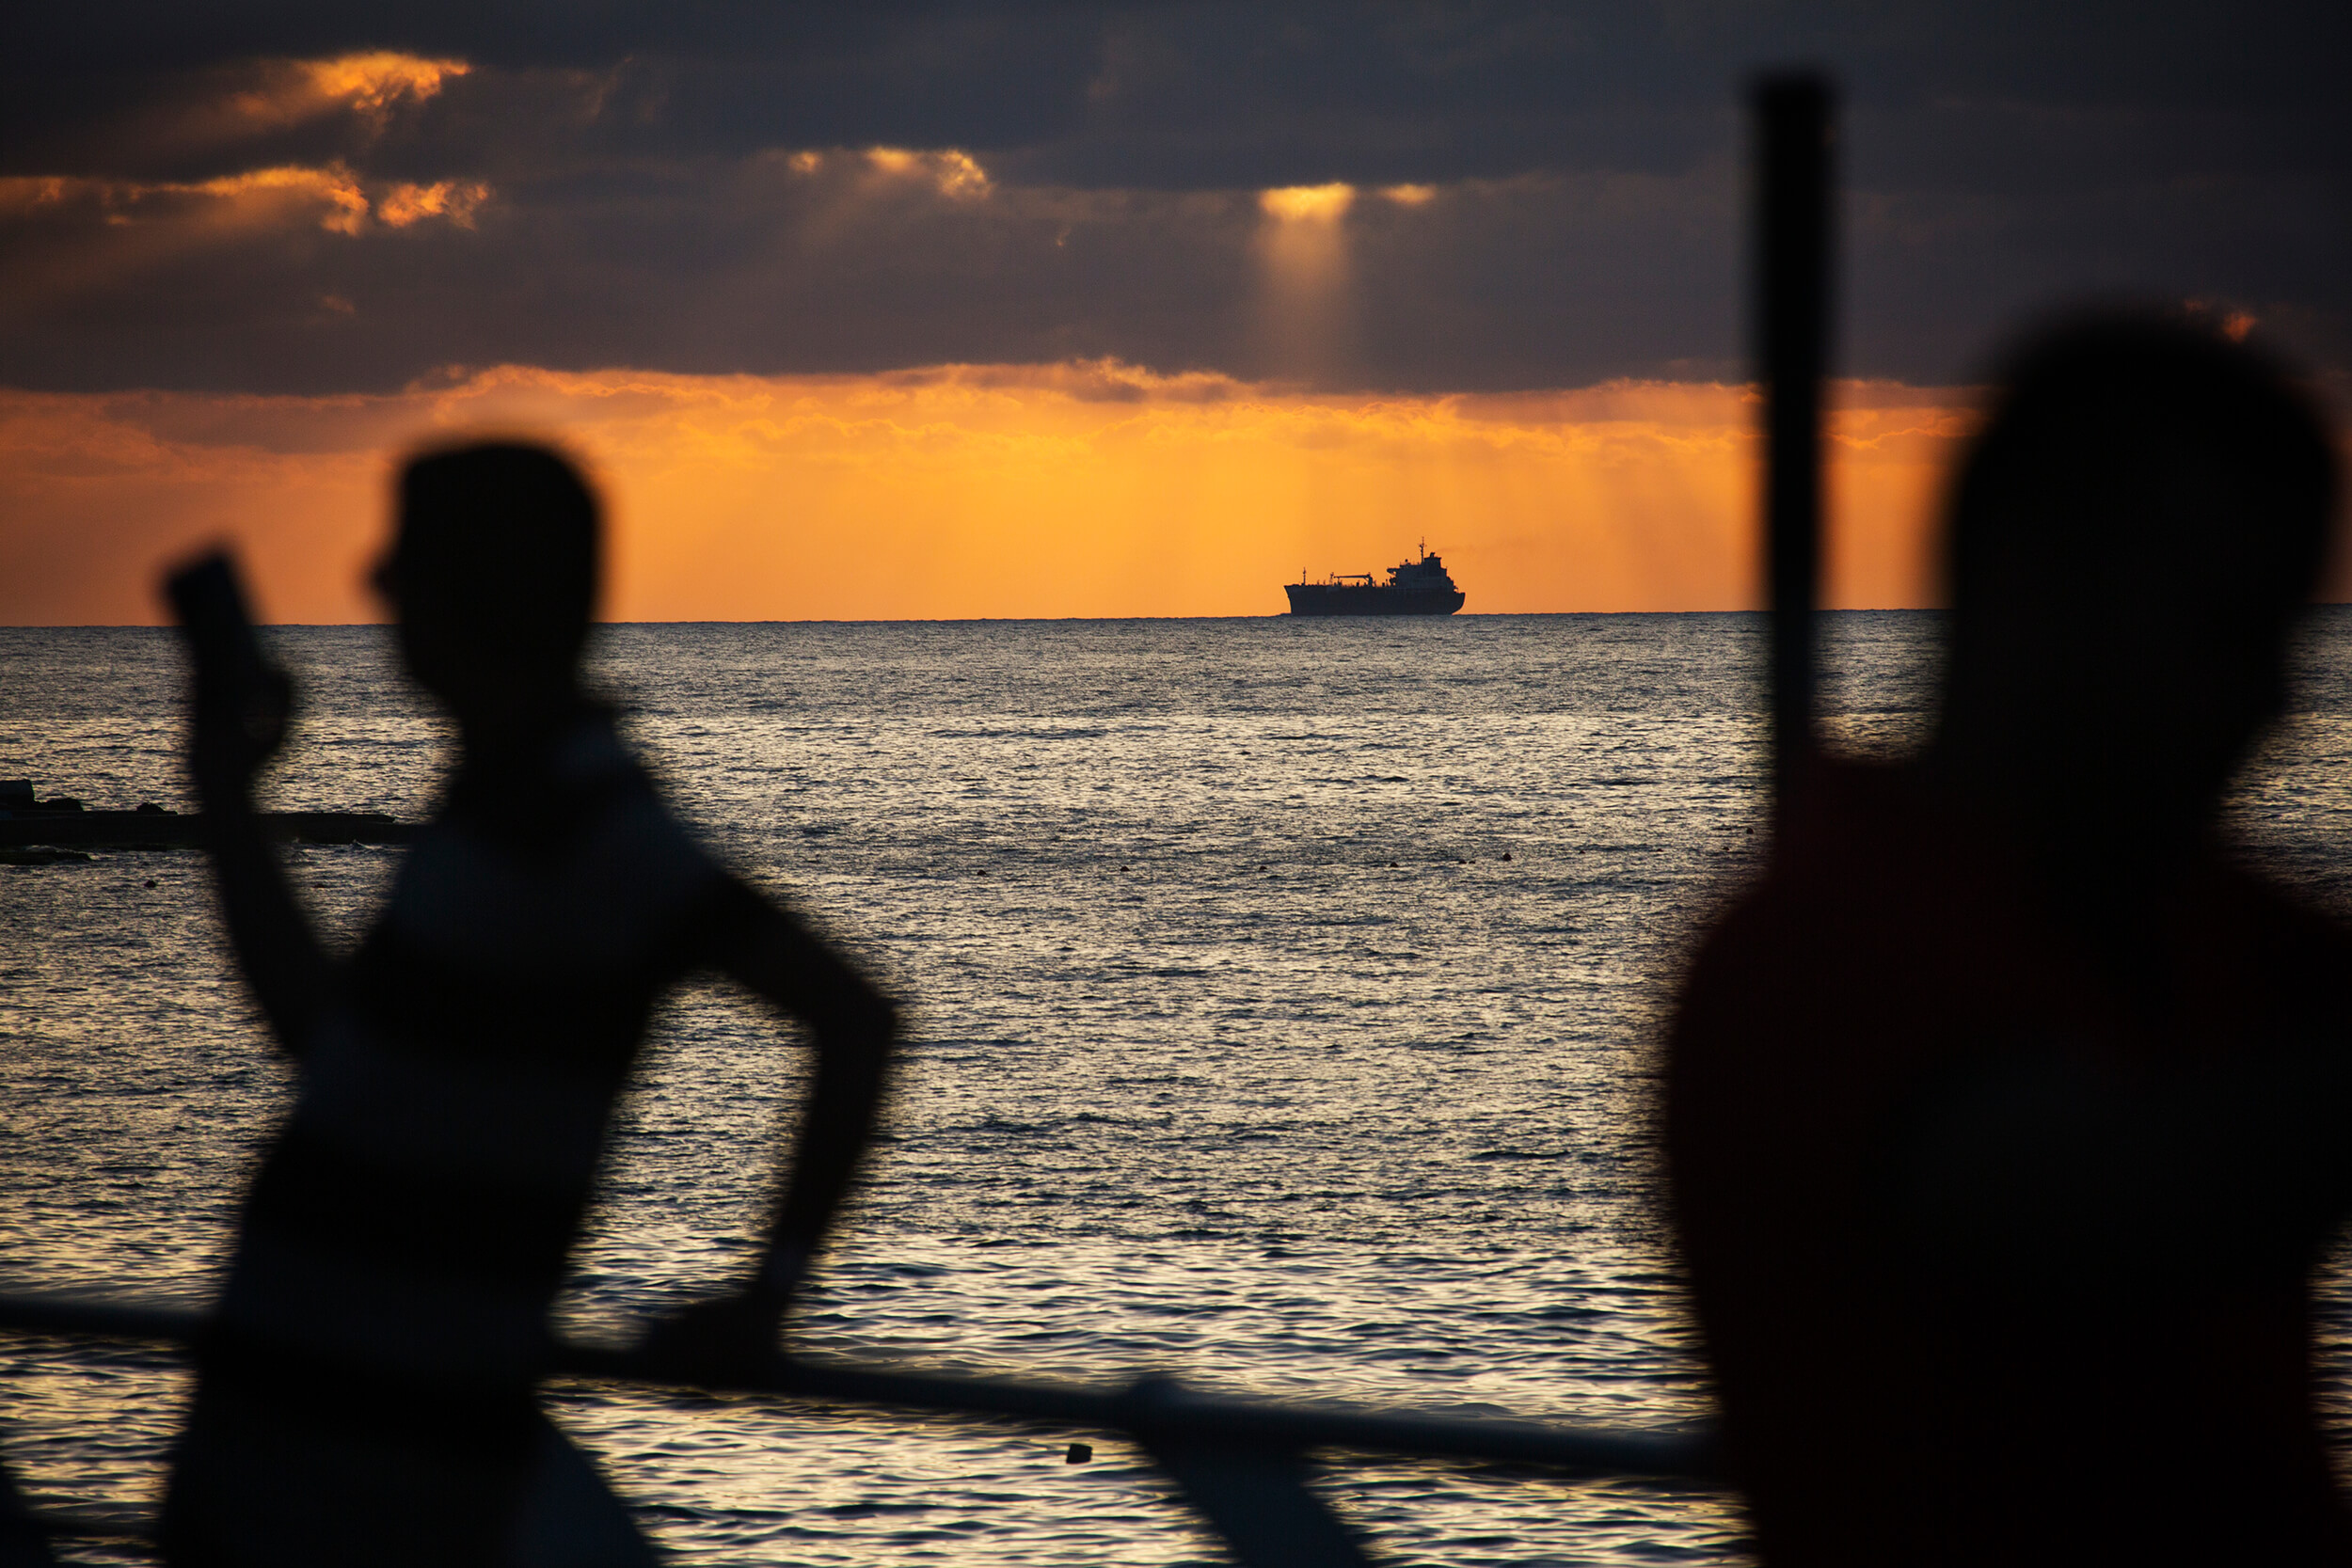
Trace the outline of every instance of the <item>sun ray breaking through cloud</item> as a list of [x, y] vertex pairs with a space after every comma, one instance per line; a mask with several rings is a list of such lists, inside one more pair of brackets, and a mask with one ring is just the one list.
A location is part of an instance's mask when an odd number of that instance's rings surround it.
[[1262, 330], [1275, 364], [1286, 374], [1307, 380], [1322, 380], [1342, 372], [1352, 356], [1352, 274], [1346, 219], [1358, 193], [1351, 184], [1337, 183], [1268, 189], [1258, 196], [1263, 219], [1258, 254], [1263, 271]]

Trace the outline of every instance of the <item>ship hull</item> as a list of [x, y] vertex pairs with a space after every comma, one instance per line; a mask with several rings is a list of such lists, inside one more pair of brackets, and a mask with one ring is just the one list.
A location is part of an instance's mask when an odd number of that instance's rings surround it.
[[1293, 616], [1328, 616], [1446, 615], [1459, 610], [1467, 598], [1460, 591], [1418, 592], [1373, 585], [1291, 584], [1285, 587]]

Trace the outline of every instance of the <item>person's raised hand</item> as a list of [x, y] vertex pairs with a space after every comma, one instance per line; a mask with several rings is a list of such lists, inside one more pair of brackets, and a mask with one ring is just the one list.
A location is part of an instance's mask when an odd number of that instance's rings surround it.
[[190, 768], [200, 793], [211, 801], [249, 792], [251, 782], [281, 746], [290, 728], [294, 706], [293, 681], [281, 668], [265, 666], [240, 680], [210, 679], [199, 670], [192, 709]]
[[252, 625], [234, 561], [226, 551], [215, 551], [168, 575], [163, 589], [183, 633], [192, 659], [190, 764], [200, 795], [215, 805], [243, 798], [254, 777], [284, 741], [294, 707], [292, 679], [264, 652]]

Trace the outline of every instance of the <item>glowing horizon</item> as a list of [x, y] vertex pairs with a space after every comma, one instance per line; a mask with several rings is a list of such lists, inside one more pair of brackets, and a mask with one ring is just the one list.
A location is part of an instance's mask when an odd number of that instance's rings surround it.
[[[0, 393], [0, 500], [14, 522], [0, 539], [0, 624], [154, 624], [153, 580], [165, 562], [214, 539], [241, 548], [267, 619], [296, 624], [380, 620], [358, 581], [385, 529], [392, 464], [413, 447], [492, 432], [550, 438], [581, 460], [604, 492], [612, 529], [606, 619], [624, 621], [1201, 616], [1278, 613], [1297, 574], [1386, 569], [1426, 536], [1470, 596], [1466, 613], [1743, 609], [1756, 605], [1751, 391], [1713, 383], [1621, 382], [1574, 390], [1438, 396], [1315, 395], [1203, 372], [1167, 375], [1114, 361], [940, 367], [873, 376], [714, 376], [496, 367], [390, 394], [285, 397], [144, 391], [93, 394]], [[1933, 602], [1930, 546], [1938, 484], [1971, 424], [1963, 391], [1845, 382], [1834, 396], [1830, 605], [1891, 608]]]

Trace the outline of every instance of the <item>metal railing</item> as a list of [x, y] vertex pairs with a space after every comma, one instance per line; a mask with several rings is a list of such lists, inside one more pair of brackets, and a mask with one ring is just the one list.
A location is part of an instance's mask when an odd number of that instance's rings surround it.
[[[1041, 1423], [1129, 1438], [1172, 1476], [1184, 1499], [1247, 1568], [1359, 1568], [1375, 1560], [1368, 1546], [1312, 1493], [1311, 1456], [1325, 1449], [1489, 1463], [1552, 1470], [1565, 1479], [1632, 1476], [1710, 1484], [1717, 1480], [1707, 1442], [1685, 1434], [1581, 1429], [1519, 1420], [1454, 1418], [1343, 1405], [1210, 1396], [1158, 1375], [1110, 1387], [1041, 1380], [945, 1374], [780, 1355], [761, 1375], [719, 1384], [680, 1378], [626, 1349], [559, 1340], [545, 1364], [547, 1376], [774, 1397], [805, 1403], [863, 1405]], [[0, 1333], [129, 1341], [192, 1349], [202, 1343], [207, 1320], [192, 1311], [45, 1294], [0, 1294]], [[18, 1516], [43, 1535], [143, 1539], [147, 1532], [135, 1523], [84, 1512], [40, 1508]]]

